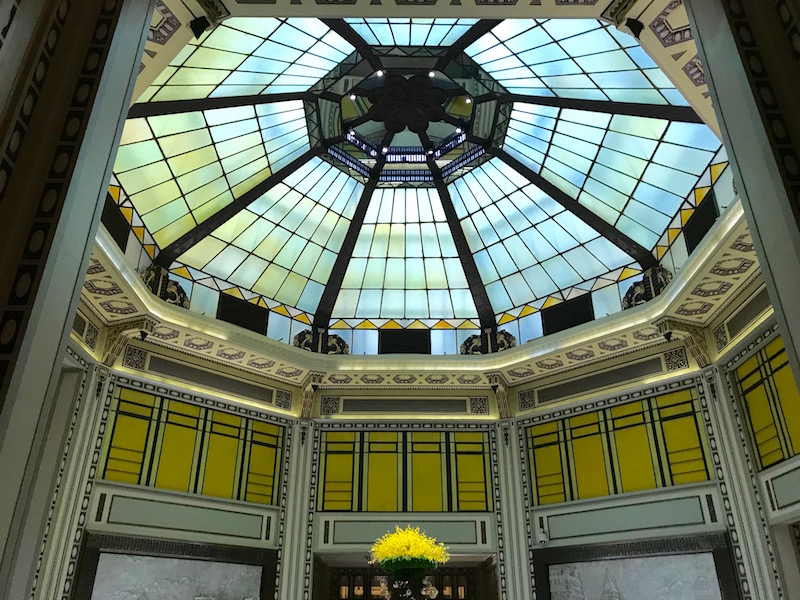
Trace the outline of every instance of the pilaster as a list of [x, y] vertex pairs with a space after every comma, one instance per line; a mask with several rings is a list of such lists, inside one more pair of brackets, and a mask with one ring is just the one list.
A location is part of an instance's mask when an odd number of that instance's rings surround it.
[[526, 541], [526, 527], [529, 513], [523, 503], [523, 491], [522, 476], [517, 457], [518, 425], [511, 419], [499, 421], [496, 429], [497, 435], [493, 438], [496, 446], [493, 450], [493, 472], [497, 537], [498, 599], [503, 600], [520, 600], [533, 598], [529, 575], [531, 570]]
[[800, 81], [800, 48], [797, 35], [797, 3], [786, 0], [773, 1], [753, 0], [685, 0], [705, 75], [719, 119], [722, 135], [734, 172], [736, 186], [740, 195], [772, 303], [780, 325], [791, 367], [796, 379], [800, 379], [800, 312], [795, 309], [800, 303], [800, 255], [797, 250], [800, 245], [800, 115], [794, 110]]
[[703, 371], [702, 398], [703, 410], [716, 476], [719, 481], [736, 570], [743, 600], [782, 600], [786, 597], [783, 591], [757, 478], [737, 404], [726, 375], [718, 366]]
[[31, 582], [52, 484], [37, 485], [44, 448], [51, 439], [63, 440], [70, 420], [50, 419], [62, 410], [57, 393], [61, 367], [89, 253], [94, 242], [101, 207], [127, 107], [129, 103], [143, 43], [152, 12], [151, 0], [90, 0], [61, 2], [19, 2], [19, 11], [39, 11], [47, 26], [38, 26], [30, 47], [39, 49], [19, 64], [10, 98], [0, 128], [3, 155], [0, 159], [0, 222], [4, 233], [0, 250], [0, 404], [0, 457], [4, 480], [0, 490], [0, 581], [17, 593]]

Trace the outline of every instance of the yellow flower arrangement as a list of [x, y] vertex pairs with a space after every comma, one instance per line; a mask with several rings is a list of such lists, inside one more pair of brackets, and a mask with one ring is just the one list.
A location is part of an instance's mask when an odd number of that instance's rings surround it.
[[416, 569], [433, 569], [439, 564], [445, 564], [450, 558], [447, 547], [442, 543], [420, 531], [419, 527], [413, 528], [409, 525], [404, 530], [397, 526], [394, 532], [387, 532], [372, 545], [371, 552], [372, 557], [370, 564], [379, 562], [383, 568], [389, 571]]

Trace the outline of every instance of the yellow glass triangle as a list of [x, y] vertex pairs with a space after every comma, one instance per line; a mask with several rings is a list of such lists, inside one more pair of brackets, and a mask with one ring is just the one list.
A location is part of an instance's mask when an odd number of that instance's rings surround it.
[[470, 320], [465, 320], [462, 324], [458, 326], [458, 329], [479, 329], [480, 327], [476, 324]]
[[288, 310], [282, 305], [272, 309], [275, 313], [281, 314], [288, 317], [292, 317], [291, 316]]
[[499, 326], [515, 320], [516, 318], [511, 315], [505, 312], [498, 322]]
[[549, 296], [544, 303], [542, 307], [543, 309], [548, 307], [553, 306], [562, 302], [562, 300], [552, 296]]
[[132, 221], [133, 209], [129, 207], [120, 207], [120, 210], [125, 218], [130, 224]]
[[350, 329], [350, 327], [347, 323], [340, 319], [341, 320], [339, 320], [329, 327], [329, 329]]
[[364, 320], [355, 327], [355, 329], [377, 329], [377, 327], [372, 322], [368, 320]]
[[628, 267], [626, 267], [619, 276], [618, 281], [621, 281], [630, 277], [641, 274], [641, 271], [639, 270]]
[[685, 226], [689, 219], [693, 214], [694, 213], [694, 209], [682, 209], [681, 212], [681, 223], [684, 227]]
[[144, 246], [144, 248], [147, 253], [150, 257], [152, 259], [154, 259], [155, 251], [155, 245], [151, 244], [149, 244]]
[[665, 246], [657, 246], [656, 250], [657, 252], [657, 257], [660, 261], [661, 260], [667, 251], [669, 249]]
[[260, 298], [257, 296], [254, 297], [249, 299], [248, 298], [247, 302], [256, 305], [258, 305], [258, 302]]
[[145, 242], [144, 241], [144, 231], [145, 233], [144, 227], [133, 227], [132, 230], [141, 243]]
[[384, 324], [384, 325], [379, 328], [383, 329], [403, 329], [403, 327], [398, 323], [394, 320], [389, 320], [389, 321]]
[[521, 318], [537, 312], [537, 309], [529, 305], [526, 305], [522, 310], [520, 313], [519, 317]]
[[223, 292], [229, 295], [242, 299], [244, 299], [244, 298], [241, 292], [238, 287], [234, 287], [224, 290], [223, 291]]
[[311, 325], [311, 322], [306, 314], [302, 313], [294, 317], [296, 321], [297, 320], [306, 324]]
[[257, 305], [264, 308], [268, 308], [268, 307], [263, 297], [259, 297]]
[[710, 171], [712, 184], [716, 182], [725, 169], [729, 163], [727, 162], [723, 162], [711, 166]]
[[191, 281], [193, 279], [189, 270], [185, 267], [181, 267], [171, 271], [172, 274], [182, 277]]
[[695, 204], [698, 206], [707, 195], [711, 188], [709, 187], [702, 187], [694, 189], [695, 199]]
[[116, 203], [119, 203], [120, 193], [120, 188], [116, 186], [109, 186], [109, 193], [112, 197]]
[[415, 320], [406, 328], [409, 329], [429, 329], [429, 327], [420, 321], [419, 320]]
[[671, 245], [681, 232], [681, 230], [676, 228], [672, 228], [668, 229], [668, 240]]
[[433, 327], [433, 329], [454, 329], [454, 327], [449, 323], [443, 320], [438, 321]]

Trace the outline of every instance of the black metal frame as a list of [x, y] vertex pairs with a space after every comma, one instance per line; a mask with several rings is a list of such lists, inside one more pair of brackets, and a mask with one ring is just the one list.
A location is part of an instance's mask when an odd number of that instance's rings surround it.
[[740, 596], [730, 543], [727, 534], [716, 534], [687, 537], [681, 537], [573, 547], [565, 547], [533, 550], [534, 571], [537, 575], [536, 586], [537, 597], [543, 600], [551, 600], [549, 573], [550, 566], [578, 562], [590, 562], [602, 560], [707, 553], [712, 554], [723, 600], [739, 600]]
[[71, 594], [71, 600], [91, 600], [99, 560], [101, 553], [128, 554], [159, 557], [181, 558], [232, 563], [236, 564], [262, 566], [260, 598], [272, 598], [275, 592], [278, 558], [278, 551], [274, 549], [251, 548], [214, 544], [183, 542], [116, 535], [95, 534], [91, 533], [85, 535], [77, 568], [77, 578]]

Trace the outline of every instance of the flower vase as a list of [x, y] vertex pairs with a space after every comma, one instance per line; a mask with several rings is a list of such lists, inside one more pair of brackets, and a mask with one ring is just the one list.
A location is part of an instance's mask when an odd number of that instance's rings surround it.
[[389, 591], [391, 600], [426, 600], [427, 596], [423, 592], [425, 585], [423, 580], [428, 572], [436, 568], [436, 562], [424, 559], [399, 558], [384, 561], [380, 564], [387, 572], [389, 576]]
[[426, 574], [426, 570], [414, 569], [405, 570], [401, 569], [390, 573], [388, 585], [391, 600], [426, 600], [426, 596], [423, 593], [424, 585], [423, 580]]

